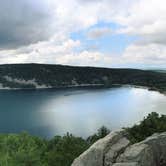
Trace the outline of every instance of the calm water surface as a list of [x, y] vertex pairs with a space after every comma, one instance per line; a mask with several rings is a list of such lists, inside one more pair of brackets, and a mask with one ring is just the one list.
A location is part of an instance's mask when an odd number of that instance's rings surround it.
[[62, 135], [68, 132], [70, 132], [76, 135], [85, 137], [91, 135], [99, 128], [104, 125], [113, 130], [133, 125], [135, 123], [141, 120], [149, 113], [155, 111], [159, 113], [166, 114], [166, 96], [163, 95], [157, 92], [151, 91], [144, 89], [129, 87], [121, 87], [121, 88], [93, 90], [59, 90], [23, 91], [24, 90], [16, 91], [0, 91], [0, 133], [18, 133], [22, 131], [27, 131], [32, 134], [47, 137], [52, 137], [55, 135]]

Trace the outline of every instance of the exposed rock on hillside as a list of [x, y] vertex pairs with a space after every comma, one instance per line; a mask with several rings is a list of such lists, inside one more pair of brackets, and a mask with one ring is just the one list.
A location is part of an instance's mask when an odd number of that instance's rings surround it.
[[143, 141], [142, 142], [131, 145], [129, 140], [128, 140], [126, 136], [127, 134], [123, 131], [116, 131], [118, 132], [113, 132], [109, 134], [109, 135], [102, 139], [101, 139], [94, 144], [92, 146], [73, 162], [72, 166], [166, 166], [166, 133], [156, 134], [155, 134]]
[[60, 88], [83, 87], [111, 87], [117, 85], [128, 85], [145, 86], [151, 89], [157, 90], [162, 92], [166, 90], [166, 73], [163, 73], [145, 70], [131, 69], [111, 69], [107, 68], [85, 67], [77, 67], [69, 66], [55, 65], [33, 64], [11, 64], [7, 65], [0, 65], [0, 89], [26, 89], [49, 88]]

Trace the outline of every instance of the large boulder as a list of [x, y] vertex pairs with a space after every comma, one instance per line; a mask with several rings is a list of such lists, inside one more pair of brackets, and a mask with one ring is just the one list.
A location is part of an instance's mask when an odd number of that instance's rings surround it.
[[159, 134], [155, 134], [143, 141], [132, 145], [130, 145], [130, 141], [127, 139], [125, 131], [121, 131], [113, 132], [109, 134], [109, 135], [102, 139], [101, 139], [94, 144], [86, 151], [76, 159], [74, 161], [72, 165], [73, 166], [166, 166], [166, 132], [164, 133]]
[[117, 140], [117, 142], [110, 147], [104, 155], [104, 166], [109, 166], [114, 165], [112, 164], [116, 162], [116, 158], [121, 154], [130, 143], [130, 141], [125, 137], [120, 138], [122, 139]]
[[86, 151], [76, 159], [74, 161], [72, 165], [73, 166], [102, 166], [104, 165], [111, 166], [110, 164], [114, 162], [121, 151], [122, 152], [130, 143], [130, 141], [125, 137], [126, 133], [122, 130], [122, 131], [111, 132], [109, 135], [102, 139], [101, 139], [94, 144]]
[[[153, 166], [154, 161], [153, 152], [151, 148], [147, 145], [143, 143], [137, 143], [139, 144], [134, 144], [134, 145], [127, 148], [124, 153], [120, 155], [116, 161], [118, 164], [118, 162], [123, 163], [123, 162], [128, 163], [135, 163], [137, 166], [139, 162], [139, 166]], [[115, 163], [114, 166], [116, 166]]]
[[[138, 163], [138, 166], [166, 166], [166, 133], [163, 133], [159, 134], [155, 134], [143, 141], [139, 143], [129, 146], [124, 152], [124, 153], [119, 156], [116, 161], [117, 163], [120, 162], [120, 163], [127, 162], [134, 162]], [[115, 163], [114, 166], [116, 166]]]

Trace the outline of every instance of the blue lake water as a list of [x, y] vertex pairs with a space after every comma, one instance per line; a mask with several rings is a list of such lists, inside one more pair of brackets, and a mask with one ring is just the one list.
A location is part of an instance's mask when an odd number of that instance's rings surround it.
[[154, 111], [162, 114], [166, 114], [166, 96], [154, 91], [148, 91], [147, 89], [143, 89], [131, 87], [123, 87], [119, 88], [90, 90], [39, 90], [33, 91], [29, 90], [5, 91], [0, 91], [0, 133], [18, 133], [22, 131], [27, 131], [32, 134], [49, 138], [55, 135], [62, 135], [68, 132], [72, 133], [77, 136], [81, 136], [85, 137], [91, 135], [99, 128], [104, 125], [113, 130], [133, 125], [141, 120], [149, 113]]

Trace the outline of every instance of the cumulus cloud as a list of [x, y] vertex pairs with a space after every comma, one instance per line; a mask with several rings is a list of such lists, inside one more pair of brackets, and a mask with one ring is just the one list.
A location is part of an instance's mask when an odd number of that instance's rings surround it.
[[[163, 0], [117, 0], [69, 0], [71, 1], [63, 0], [38, 0], [34, 1], [30, 0], [16, 0], [18, 1], [5, 0], [0, 3], [0, 63], [14, 63], [29, 62], [52, 63], [58, 63], [80, 65], [108, 66], [133, 63], [144, 64], [163, 64], [166, 59], [166, 21], [166, 2]], [[116, 34], [124, 34], [138, 36], [138, 41], [129, 45], [121, 55], [105, 54], [96, 50], [89, 50], [85, 49], [80, 51], [76, 49], [82, 46], [81, 41], [71, 39], [70, 34], [81, 30], [85, 30], [95, 25], [100, 22], [114, 23], [118, 24], [120, 28], [116, 29]], [[87, 37], [94, 40], [113, 33], [108, 27], [93, 28], [88, 32]]]
[[125, 51], [122, 57], [125, 61], [132, 63], [145, 64], [157, 64], [157, 65], [161, 64], [165, 64], [166, 60], [166, 49], [165, 45], [156, 44], [154, 43], [150, 43], [152, 44], [142, 45], [134, 45], [134, 44], [129, 46]]
[[[57, 0], [38, 0], [34, 1], [30, 0], [19, 0], [16, 2], [8, 0], [0, 3], [0, 25], [1, 23], [0, 32], [0, 55], [1, 63], [10, 63], [31, 62], [56, 63], [62, 61], [62, 59], [72, 59], [68, 57], [73, 57], [73, 61], [82, 57], [82, 53], [72, 51], [77, 46], [78, 48], [81, 42], [70, 40], [70, 33], [75, 32], [82, 29], [85, 29], [97, 23], [106, 17], [100, 13], [108, 6], [104, 4], [109, 2], [107, 1], [94, 1], [91, 3], [86, 3], [82, 1], [76, 0], [72, 0], [68, 1], [64, 0], [59, 1]], [[88, 51], [92, 53], [83, 55], [87, 55], [87, 59], [91, 59], [89, 55], [95, 55], [92, 51]], [[106, 10], [108, 14], [111, 10]], [[102, 31], [99, 35], [106, 32]], [[99, 56], [103, 53], [98, 53]], [[61, 57], [64, 56], [65, 58]]]
[[70, 39], [62, 41], [60, 44], [56, 43], [54, 39], [50, 39], [52, 40], [49, 42], [40, 42], [36, 44], [31, 45], [28, 47], [23, 47], [15, 50], [5, 51], [0, 51], [0, 55], [1, 59], [0, 63], [2, 64], [7, 62], [10, 63], [22, 63], [26, 62], [29, 63], [33, 63], [34, 61], [37, 63], [46, 63], [50, 64], [54, 63], [59, 64], [73, 65], [82, 66], [109, 66], [111, 63], [112, 59], [110, 56], [100, 53], [101, 52], [89, 51], [75, 52], [73, 50], [80, 45], [80, 41], [74, 41]]
[[119, 23], [125, 27], [118, 31], [122, 33], [126, 33], [132, 35], [138, 35], [142, 37], [146, 42], [161, 43], [166, 44], [166, 31], [165, 33], [166, 25], [166, 21], [165, 23], [166, 15], [166, 2], [162, 0], [140, 0], [133, 4], [131, 8], [130, 7], [126, 15], [124, 15], [117, 17], [117, 20]]
[[57, 62], [61, 64], [67, 64], [79, 66], [99, 66], [106, 67], [110, 66], [112, 62], [112, 58], [108, 55], [103, 54], [99, 52], [91, 51], [83, 51], [79, 53], [77, 53], [67, 54], [62, 57], [62, 56], [57, 59]]
[[0, 2], [0, 48], [2, 49], [6, 48], [8, 49], [18, 47], [36, 42], [47, 39], [51, 36], [53, 32], [52, 27], [53, 29], [52, 21], [51, 23], [52, 16], [50, 10], [49, 3], [46, 2], [48, 1], [40, 0], [35, 0], [37, 1], [29, 0], [18, 0], [16, 1], [6, 0]]
[[70, 39], [68, 39], [64, 36], [59, 34], [51, 38], [50, 40], [46, 41], [39, 42], [28, 46], [21, 47], [17, 49], [7, 50], [1, 50], [0, 53], [1, 60], [0, 63], [7, 63], [5, 62], [12, 63], [22, 63], [26, 62], [29, 63], [33, 62], [44, 63], [54, 63], [57, 57], [58, 57], [65, 54], [69, 54], [74, 48], [79, 46], [80, 44], [80, 42], [78, 41], [74, 41]]
[[166, 17], [166, 2], [162, 0], [139, 0], [141, 1], [136, 1], [131, 5], [126, 14], [118, 16], [115, 18], [117, 22], [121, 25], [122, 25], [122, 28], [118, 30], [118, 33], [124, 33], [130, 35], [135, 35], [139, 37], [139, 40], [135, 43], [132, 44], [128, 46], [122, 56], [122, 59], [124, 59], [126, 63], [134, 63], [147, 65], [151, 64], [161, 66], [159, 65], [164, 65], [166, 61], [166, 23], [165, 21]]
[[92, 1], [92, 3], [85, 3], [85, 1], [77, 0], [72, 0], [68, 1], [64, 0], [59, 1], [57, 0], [20, 0], [16, 1], [6, 0], [0, 2], [0, 47], [1, 49], [8, 48], [6, 49], [19, 47], [24, 45], [28, 45], [40, 41], [47, 40], [53, 35], [60, 32], [66, 33], [66, 35], [72, 32], [78, 31], [78, 30], [87, 28], [97, 23], [106, 19], [106, 15], [109, 15], [114, 11], [110, 10], [114, 4], [109, 2], [108, 0], [100, 1]]

